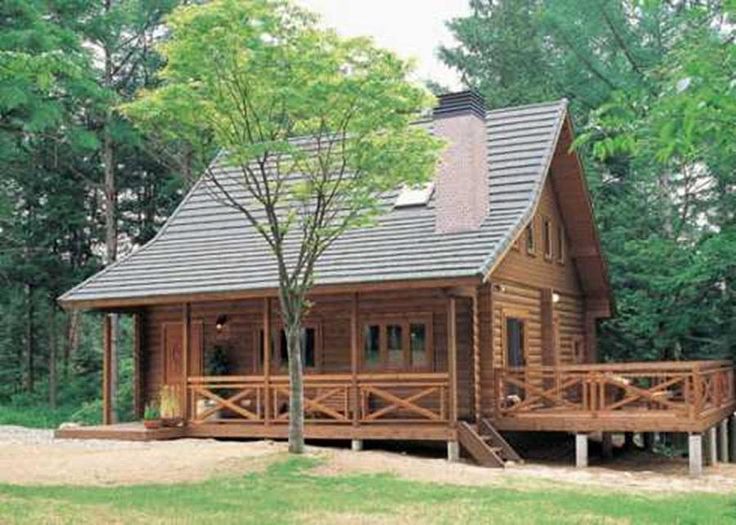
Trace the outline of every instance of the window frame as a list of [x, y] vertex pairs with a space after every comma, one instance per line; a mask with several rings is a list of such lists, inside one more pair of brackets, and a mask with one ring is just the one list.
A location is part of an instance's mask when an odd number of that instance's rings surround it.
[[542, 216], [542, 239], [544, 259], [551, 262], [553, 259], [553, 222], [551, 218], [547, 216]]
[[532, 256], [536, 256], [536, 235], [535, 220], [534, 218], [525, 226], [525, 250], [528, 255]]
[[528, 311], [516, 309], [502, 309], [501, 322], [501, 338], [502, 358], [503, 368], [509, 368], [508, 357], [508, 320], [515, 319], [523, 323], [522, 358], [524, 363], [521, 367], [526, 367], [528, 362], [529, 342], [529, 322], [531, 317]]
[[[280, 348], [281, 338], [281, 333], [284, 329], [282, 322], [277, 321], [271, 323], [271, 368], [272, 372], [280, 373], [288, 371], [288, 362], [282, 360]], [[322, 323], [317, 321], [309, 321], [302, 324], [302, 330], [313, 329], [315, 333], [315, 337], [314, 350], [315, 354], [314, 358], [315, 366], [309, 368], [303, 363], [305, 372], [320, 373], [322, 369], [323, 348]], [[255, 368], [258, 373], [263, 373], [263, 354], [264, 352], [262, 334], [265, 332], [261, 323], [255, 333]], [[277, 341], [279, 346], [276, 345]]]
[[[432, 313], [413, 313], [411, 314], [391, 314], [362, 316], [360, 320], [359, 365], [361, 372], [392, 371], [401, 371], [414, 372], [423, 371], [428, 372], [434, 370], [434, 352], [433, 317]], [[425, 344], [426, 364], [422, 366], [415, 366], [412, 361], [412, 357], [410, 330], [412, 324], [421, 324], [425, 326]], [[388, 356], [388, 326], [401, 326], [402, 332], [402, 345], [403, 361], [401, 366], [389, 365]], [[370, 326], [379, 326], [379, 360], [375, 366], [366, 367], [365, 356], [365, 339], [366, 329]]]
[[566, 235], [564, 226], [561, 222], [557, 227], [557, 263], [564, 265], [566, 256], [567, 249], [566, 242]]

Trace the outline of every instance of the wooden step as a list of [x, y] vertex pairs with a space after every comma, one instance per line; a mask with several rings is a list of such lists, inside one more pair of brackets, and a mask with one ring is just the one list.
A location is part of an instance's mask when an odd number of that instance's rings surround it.
[[458, 427], [458, 439], [460, 444], [473, 458], [477, 463], [483, 466], [495, 468], [504, 468], [504, 461], [499, 455], [500, 449], [496, 450], [497, 447], [490, 447], [471, 425], [466, 422], [459, 422]]
[[484, 442], [488, 443], [494, 447], [499, 448], [500, 450], [498, 455], [507, 461], [512, 461], [516, 463], [523, 463], [522, 459], [514, 449], [493, 426], [491, 422], [486, 418], [482, 418], [478, 425], [478, 433], [483, 436]]

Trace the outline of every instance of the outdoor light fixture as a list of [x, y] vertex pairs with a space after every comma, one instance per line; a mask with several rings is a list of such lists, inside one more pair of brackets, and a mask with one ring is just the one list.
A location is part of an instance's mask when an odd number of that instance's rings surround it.
[[221, 332], [224, 328], [228, 320], [227, 315], [219, 315], [216, 321], [216, 331]]
[[552, 294], [552, 302], [556, 304], [557, 303], [560, 301], [560, 295], [556, 292]]
[[495, 286], [494, 284], [494, 290], [502, 293], [506, 291], [506, 287], [500, 284], [496, 284]]

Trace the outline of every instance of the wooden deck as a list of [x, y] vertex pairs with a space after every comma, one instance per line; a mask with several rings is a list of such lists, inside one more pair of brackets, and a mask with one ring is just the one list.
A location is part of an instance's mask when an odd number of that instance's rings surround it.
[[496, 427], [502, 430], [593, 432], [591, 431], [643, 431], [703, 432], [734, 412], [736, 408], [733, 364], [728, 361], [692, 361], [578, 365], [571, 366], [497, 369], [495, 374], [498, 393], [493, 421]]
[[172, 428], [162, 428], [154, 430], [146, 429], [141, 422], [131, 422], [107, 425], [84, 426], [59, 429], [55, 431], [55, 437], [61, 439], [95, 439], [108, 440], [141, 441], [170, 440], [185, 437], [186, 432], [184, 427]]

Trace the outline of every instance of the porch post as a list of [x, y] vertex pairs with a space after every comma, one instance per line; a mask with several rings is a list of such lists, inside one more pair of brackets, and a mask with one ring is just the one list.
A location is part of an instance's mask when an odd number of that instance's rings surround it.
[[719, 427], [719, 460], [724, 463], [729, 463], [729, 444], [728, 435], [729, 431], [728, 418], [725, 418], [720, 422]]
[[702, 475], [703, 469], [703, 458], [702, 454], [703, 450], [702, 435], [698, 433], [690, 433], [688, 436], [688, 447], [689, 451], [688, 455], [689, 461], [689, 474], [692, 476], [698, 476]]
[[[455, 297], [451, 295], [448, 300], [447, 326], [448, 370], [449, 394], [449, 423], [452, 431], [456, 431], [457, 425], [457, 345], [456, 322], [457, 301]], [[456, 437], [452, 440], [448, 441], [448, 461], [457, 461], [459, 458], [459, 445]]]
[[102, 381], [102, 396], [103, 400], [102, 421], [103, 425], [108, 425], [112, 423], [112, 355], [111, 351], [112, 337], [112, 319], [109, 314], [105, 314], [103, 318], [103, 358]]
[[181, 410], [181, 415], [187, 423], [189, 419], [189, 398], [188, 383], [190, 372], [190, 368], [189, 364], [190, 360], [191, 338], [191, 307], [189, 302], [182, 305], [182, 356], [183, 362], [182, 366], [184, 377], [182, 386], [182, 392], [180, 393], [182, 405]]
[[133, 315], [134, 329], [133, 365], [134, 369], [133, 379], [134, 383], [134, 414], [136, 418], [142, 418], [144, 410], [143, 401], [142, 353], [142, 330], [143, 316], [141, 312], [137, 312]]
[[266, 425], [270, 425], [271, 415], [270, 377], [271, 357], [271, 302], [270, 297], [265, 297], [263, 303], [262, 321], [263, 331], [263, 357], [264, 391], [263, 399], [264, 405], [264, 421]]
[[730, 438], [729, 442], [730, 446], [730, 456], [731, 462], [736, 463], [736, 415], [731, 415], [730, 419]]
[[[360, 393], [358, 381], [359, 355], [359, 337], [358, 314], [358, 292], [353, 292], [351, 299], [350, 335], [351, 339], [351, 371], [352, 393], [352, 421], [353, 429], [356, 430], [359, 425], [360, 417]], [[363, 447], [363, 441], [354, 437], [352, 440], [351, 447], [353, 451], [360, 451]]]
[[474, 380], [474, 402], [475, 420], [478, 424], [482, 417], [482, 402], [481, 397], [482, 393], [481, 384], [481, 367], [480, 344], [480, 330], [479, 307], [478, 289], [476, 287], [472, 300], [473, 330], [472, 334], [473, 338], [473, 358]]
[[588, 465], [588, 435], [585, 433], [575, 433], [576, 457], [576, 468], [586, 468]]

